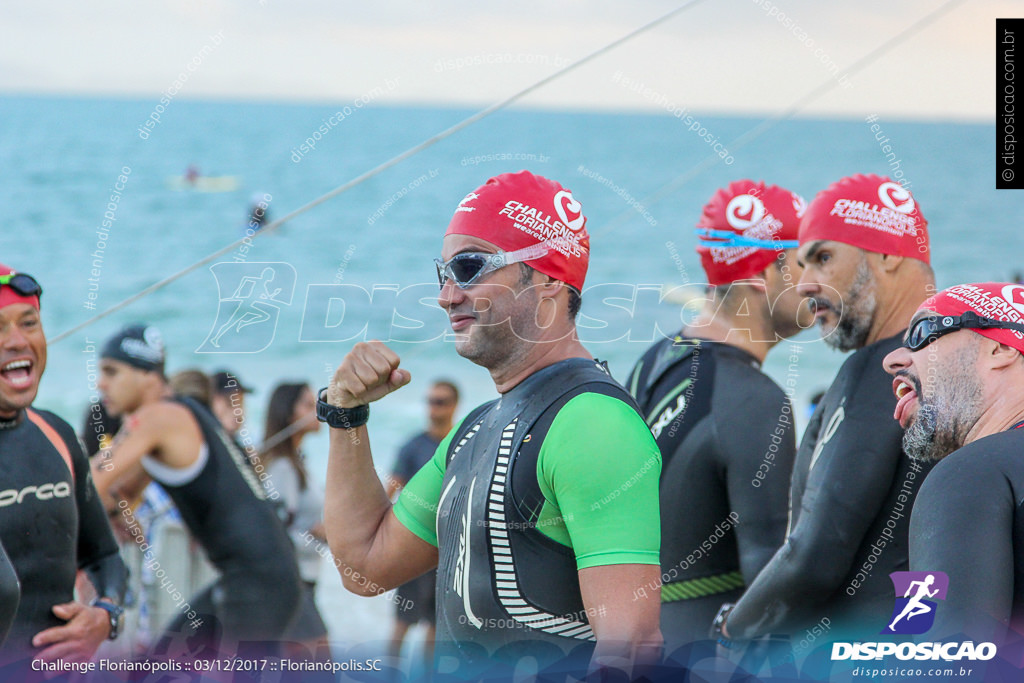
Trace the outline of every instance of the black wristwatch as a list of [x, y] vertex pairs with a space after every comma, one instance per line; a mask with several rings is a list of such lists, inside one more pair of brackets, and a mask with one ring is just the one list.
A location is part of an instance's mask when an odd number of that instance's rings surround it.
[[369, 415], [369, 405], [362, 405], [351, 408], [342, 408], [330, 404], [326, 402], [327, 386], [318, 391], [317, 410], [317, 419], [333, 428], [344, 429], [359, 427], [367, 423]]
[[97, 599], [92, 602], [92, 606], [101, 608], [108, 612], [110, 625], [109, 640], [115, 640], [120, 634], [123, 627], [124, 615], [125, 610], [120, 606], [102, 599]]

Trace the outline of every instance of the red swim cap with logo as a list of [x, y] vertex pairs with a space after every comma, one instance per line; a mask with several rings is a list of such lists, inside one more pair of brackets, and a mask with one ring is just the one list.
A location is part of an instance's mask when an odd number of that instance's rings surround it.
[[[11, 287], [7, 285], [0, 285], [0, 308], [17, 303], [22, 303], [30, 305], [38, 310], [40, 307], [39, 296], [26, 297], [19, 294]], [[6, 275], [17, 272], [6, 265], [0, 264], [0, 276]]]
[[[704, 207], [702, 216], [697, 224], [700, 242], [696, 249], [710, 285], [721, 285], [753, 277], [761, 272], [777, 258], [781, 250], [792, 246], [784, 243], [797, 240], [800, 218], [804, 213], [806, 204], [802, 197], [784, 188], [744, 179], [730, 183], [727, 188], [719, 190]], [[715, 246], [716, 242], [728, 245], [727, 232], [752, 242], [764, 242], [764, 246], [745, 245], [729, 246]]]
[[[1020, 284], [989, 282], [957, 285], [946, 289], [925, 300], [918, 310], [927, 310], [943, 316], [957, 316], [967, 311], [972, 311], [980, 316], [1000, 321], [1024, 324], [1024, 285]], [[1007, 329], [972, 329], [971, 331], [1016, 349], [1024, 353], [1024, 333]]]
[[525, 262], [532, 268], [579, 290], [583, 287], [589, 260], [589, 238], [581, 205], [569, 191], [556, 182], [525, 171], [498, 175], [466, 196], [456, 209], [446, 233], [472, 236], [488, 241], [504, 251], [509, 252], [538, 244], [547, 244], [548, 254]]
[[897, 255], [930, 263], [930, 249], [927, 224], [912, 194], [900, 184], [882, 176], [857, 174], [837, 181], [817, 195], [809, 206], [800, 224], [799, 239], [801, 245], [816, 240], [833, 240], [877, 253]]

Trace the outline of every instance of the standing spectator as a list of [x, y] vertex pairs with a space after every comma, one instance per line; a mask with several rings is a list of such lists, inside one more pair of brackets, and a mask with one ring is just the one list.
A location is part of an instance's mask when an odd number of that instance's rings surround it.
[[307, 541], [310, 535], [320, 543], [327, 541], [323, 525], [323, 491], [320, 485], [312, 481], [300, 446], [305, 435], [319, 430], [320, 424], [316, 418], [316, 398], [306, 383], [280, 383], [271, 394], [266, 417], [265, 441], [262, 454], [271, 481], [280, 494], [286, 528], [294, 542], [303, 586], [299, 612], [285, 635], [286, 639], [302, 645], [303, 649], [290, 646], [286, 656], [294, 658], [307, 657], [309, 652], [316, 653], [315, 658], [326, 659], [329, 653], [326, 626], [315, 604], [315, 588], [319, 575], [321, 558], [315, 545]]
[[[400, 449], [387, 486], [387, 495], [391, 499], [433, 455], [440, 443], [451, 430], [460, 392], [453, 382], [446, 380], [438, 380], [433, 383], [427, 397], [429, 426], [427, 430], [412, 438]], [[398, 587], [396, 598], [396, 619], [390, 641], [389, 655], [397, 660], [400, 655], [403, 642], [410, 627], [422, 622], [427, 624], [424, 649], [424, 657], [429, 666], [433, 656], [436, 608], [435, 594], [436, 570], [431, 571]]]

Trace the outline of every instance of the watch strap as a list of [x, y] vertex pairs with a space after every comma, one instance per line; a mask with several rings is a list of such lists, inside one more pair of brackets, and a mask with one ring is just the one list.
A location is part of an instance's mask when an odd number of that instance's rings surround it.
[[327, 392], [327, 386], [318, 391], [317, 410], [317, 419], [335, 429], [346, 429], [358, 427], [367, 423], [369, 416], [369, 405], [362, 405], [351, 408], [343, 408], [329, 404], [326, 400]]

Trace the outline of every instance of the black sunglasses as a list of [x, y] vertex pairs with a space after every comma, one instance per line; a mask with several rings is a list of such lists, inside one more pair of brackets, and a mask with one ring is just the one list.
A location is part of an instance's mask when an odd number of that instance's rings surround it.
[[982, 317], [971, 311], [967, 311], [959, 316], [944, 316], [934, 315], [922, 317], [912, 324], [904, 339], [903, 346], [912, 351], [918, 351], [934, 342], [943, 335], [963, 329], [1008, 329], [1024, 333], [1024, 325]]
[[16, 292], [19, 296], [28, 297], [41, 297], [42, 293], [42, 289], [38, 282], [31, 276], [23, 273], [8, 273], [10, 274], [0, 275], [0, 286], [8, 286]]

